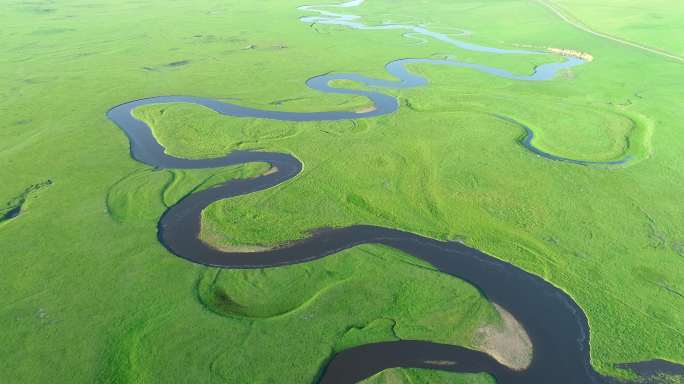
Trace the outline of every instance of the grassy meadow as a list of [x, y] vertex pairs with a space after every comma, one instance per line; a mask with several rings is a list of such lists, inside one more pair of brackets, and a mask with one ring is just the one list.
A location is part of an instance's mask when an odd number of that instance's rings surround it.
[[554, 0], [549, 2], [559, 7], [568, 16], [597, 31], [633, 42], [664, 51], [684, 58], [684, 9], [679, 1], [673, 0], [632, 1], [628, 0], [606, 0], [599, 2], [594, 2], [583, 0]]
[[[361, 31], [299, 22], [301, 2], [288, 0], [242, 1], [190, 0], [129, 2], [57, 0], [31, 2], [7, 1], [0, 36], [0, 181], [0, 217], [21, 204], [20, 216], [0, 220], [0, 360], [0, 381], [29, 383], [314, 382], [332, 353], [352, 346], [381, 340], [424, 339], [472, 347], [476, 328], [499, 320], [493, 307], [473, 286], [437, 272], [419, 260], [385, 247], [364, 245], [312, 263], [265, 270], [219, 270], [191, 264], [168, 253], [156, 240], [156, 222], [164, 210], [189, 193], [229, 179], [252, 177], [268, 170], [265, 163], [210, 170], [156, 170], [130, 159], [127, 137], [104, 116], [109, 107], [134, 99], [160, 95], [189, 95], [227, 99], [248, 106], [292, 111], [361, 110], [369, 103], [360, 97], [322, 94], [305, 87], [305, 79], [334, 70], [387, 78], [383, 65], [396, 58], [449, 56], [523, 73], [557, 56], [506, 56], [463, 51], [438, 42], [419, 44], [395, 31]], [[134, 112], [149, 123], [170, 154], [191, 158], [217, 157], [238, 148], [289, 152], [305, 163], [302, 175], [276, 188], [213, 204], [203, 214], [202, 239], [217, 245], [272, 245], [307, 236], [311, 229], [363, 223], [394, 227], [441, 239], [457, 239], [541, 276], [570, 294], [587, 313], [591, 328], [592, 362], [603, 373], [615, 373], [614, 364], [660, 358], [684, 364], [684, 216], [680, 210], [684, 178], [682, 127], [684, 92], [683, 64], [580, 32], [535, 2], [507, 0], [370, 1], [350, 11], [370, 22], [426, 23], [433, 30], [469, 29], [474, 33], [463, 40], [507, 49], [520, 46], [569, 48], [591, 53], [595, 59], [548, 82], [516, 82], [465, 69], [420, 65], [410, 69], [430, 79], [427, 87], [394, 91], [402, 106], [394, 115], [349, 121], [298, 123], [224, 117], [198, 106], [180, 104], [148, 106]], [[557, 1], [598, 31], [600, 20], [609, 19], [605, 32], [676, 53], [682, 39], [669, 29], [684, 8], [671, 0], [652, 12], [673, 18], [652, 18], [648, 28], [631, 27], [633, 7], [613, 7], [608, 16], [586, 2]], [[631, 154], [633, 161], [614, 170], [543, 160], [520, 145], [524, 131], [491, 115], [507, 115], [533, 128], [537, 147], [561, 156], [602, 162]], [[486, 383], [490, 377], [414, 370], [390, 370], [369, 379], [368, 383], [441, 382]]]
[[363, 381], [362, 384], [456, 384], [487, 384], [494, 383], [493, 379], [483, 374], [473, 374], [465, 375], [431, 370], [417, 369], [410, 369], [394, 368], [382, 372], [374, 376]]

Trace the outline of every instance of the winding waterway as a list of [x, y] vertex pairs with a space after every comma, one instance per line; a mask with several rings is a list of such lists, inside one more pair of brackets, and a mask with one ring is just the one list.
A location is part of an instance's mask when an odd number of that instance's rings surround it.
[[[373, 88], [401, 89], [426, 85], [428, 80], [409, 71], [406, 66], [420, 64], [457, 66], [517, 81], [549, 81], [561, 70], [582, 64], [582, 60], [567, 57], [564, 62], [539, 65], [531, 75], [516, 75], [502, 69], [453, 60], [403, 59], [390, 62], [385, 69], [398, 80], [392, 81], [375, 79], [352, 73], [339, 73], [316, 76], [306, 82], [307, 86], [322, 92], [365, 96], [374, 104], [375, 109], [359, 113], [347, 111], [313, 112], [302, 113], [255, 109], [211, 99], [191, 96], [159, 96], [124, 103], [109, 110], [107, 116], [126, 133], [130, 141], [131, 154], [134, 159], [157, 168], [186, 169], [214, 168], [253, 162], [269, 162], [275, 171], [251, 179], [233, 180], [186, 197], [165, 212], [158, 223], [158, 240], [173, 254], [196, 263], [225, 268], [266, 268], [318, 259], [360, 244], [382, 244], [424, 259], [441, 271], [474, 284], [492, 301], [506, 309], [524, 326], [534, 346], [532, 364], [525, 371], [512, 371], [484, 353], [455, 346], [419, 341], [401, 341], [366, 345], [344, 351], [335, 356], [322, 374], [321, 383], [353, 383], [390, 367], [420, 367], [465, 372], [488, 372], [501, 384], [545, 383], [570, 384], [603, 383], [603, 378], [592, 369], [589, 356], [589, 327], [584, 313], [569, 296], [541, 278], [503, 261], [460, 243], [439, 241], [396, 229], [365, 225], [322, 230], [308, 238], [276, 249], [248, 253], [220, 251], [198, 239], [202, 210], [215, 201], [260, 191], [289, 181], [302, 171], [302, 163], [291, 154], [269, 152], [237, 151], [222, 157], [196, 160], [179, 158], [167, 154], [146, 123], [133, 117], [132, 110], [143, 105], [181, 102], [202, 105], [224, 115], [294, 121], [358, 119], [384, 115], [397, 111], [399, 104], [396, 98], [377, 91], [336, 88], [329, 85], [332, 80], [351, 80]], [[426, 27], [390, 24], [377, 27], [368, 27], [359, 22], [357, 16], [322, 11], [312, 6], [303, 6], [301, 10], [318, 12], [319, 16], [301, 18], [303, 22], [335, 24], [361, 29], [400, 29], [446, 42], [460, 48], [496, 54], [544, 54], [539, 52], [490, 48], [458, 41], [447, 35], [429, 31]], [[584, 161], [561, 158], [535, 148], [532, 143], [532, 130], [521, 124], [528, 134], [522, 144], [529, 150], [550, 160], [589, 163]], [[336, 5], [345, 8], [361, 4], [361, 0]]]

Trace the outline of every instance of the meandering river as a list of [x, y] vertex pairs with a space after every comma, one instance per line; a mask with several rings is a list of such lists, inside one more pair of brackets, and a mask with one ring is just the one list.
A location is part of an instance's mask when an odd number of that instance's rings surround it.
[[[307, 86], [322, 92], [365, 96], [373, 103], [374, 109], [359, 113], [350, 111], [290, 112], [256, 109], [196, 96], [158, 96], [124, 103], [109, 110], [107, 116], [126, 133], [130, 141], [131, 154], [134, 159], [156, 168], [187, 169], [213, 168], [255, 162], [269, 162], [276, 171], [251, 179], [233, 180], [186, 197], [165, 212], [158, 223], [158, 240], [173, 254], [196, 263], [225, 268], [266, 268], [318, 259], [361, 244], [383, 244], [423, 259], [442, 271], [477, 286], [489, 299], [507, 310], [524, 326], [534, 346], [532, 364], [525, 371], [512, 371], [486, 354], [464, 348], [421, 341], [402, 341], [372, 344], [346, 350], [333, 358], [321, 378], [321, 383], [353, 383], [390, 367], [421, 367], [464, 372], [488, 372], [501, 384], [555, 383], [582, 384], [603, 382], [603, 378], [592, 369], [589, 356], [589, 327], [584, 313], [567, 294], [542, 279], [508, 263], [460, 243], [439, 241], [395, 229], [364, 225], [318, 231], [311, 237], [276, 249], [246, 253], [220, 251], [199, 240], [201, 211], [215, 201], [260, 191], [287, 182], [302, 171], [302, 163], [291, 154], [249, 151], [237, 151], [222, 157], [196, 160], [175, 157], [167, 154], [146, 123], [133, 117], [132, 110], [143, 105], [180, 102], [202, 105], [224, 115], [294, 121], [361, 119], [389, 114], [400, 108], [396, 98], [374, 89], [383, 88], [399, 89], [426, 85], [428, 80], [409, 71], [409, 65], [439, 65], [460, 67], [518, 81], [550, 81], [558, 72], [584, 63], [581, 59], [567, 58], [562, 62], [553, 62], [539, 66], [529, 75], [513, 74], [503, 69], [453, 60], [403, 59], [390, 62], [385, 69], [398, 80], [392, 81], [375, 79], [352, 73], [339, 73], [316, 76], [306, 82]], [[314, 6], [302, 6], [301, 10], [319, 13], [300, 20], [309, 23], [336, 24], [358, 29], [402, 29], [409, 33], [436, 39], [459, 48], [495, 54], [536, 55], [547, 54], [542, 52], [491, 48], [459, 41], [448, 35], [430, 31], [427, 27], [390, 24], [370, 27], [361, 23], [358, 16], [333, 13]], [[587, 163], [583, 161], [561, 158], [535, 148], [532, 143], [533, 131], [521, 124], [528, 134], [523, 145], [535, 153], [551, 160]], [[375, 90], [362, 90], [338, 88], [329, 85], [332, 80], [350, 80], [369, 86]], [[345, 8], [360, 5], [363, 1], [357, 0], [335, 6]], [[447, 361], [452, 364], [435, 363]]]

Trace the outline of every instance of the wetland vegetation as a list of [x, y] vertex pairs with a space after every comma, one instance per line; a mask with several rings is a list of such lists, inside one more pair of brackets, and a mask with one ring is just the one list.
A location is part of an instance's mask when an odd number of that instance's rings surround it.
[[[161, 95], [190, 95], [227, 100], [245, 107], [283, 111], [370, 111], [368, 99], [355, 95], [322, 94], [303, 85], [306, 78], [331, 72], [357, 73], [391, 81], [383, 66], [396, 58], [415, 57], [486, 64], [522, 76], [549, 60], [563, 61], [561, 55], [500, 55], [461, 49], [432, 38], [418, 44], [394, 29], [360, 30], [296, 19], [306, 15], [295, 1], [268, 1], [256, 9], [251, 2], [93, 3], [66, 2], [8, 3], [9, 16], [2, 43], [5, 86], [2, 105], [0, 200], [7, 202], [0, 228], [3, 270], [0, 322], [5, 330], [0, 376], [19, 382], [137, 382], [212, 381], [235, 382], [315, 382], [334, 353], [376, 341], [424, 340], [476, 348], [478, 329], [503, 326], [495, 306], [474, 286], [447, 275], [409, 255], [380, 245], [365, 245], [305, 264], [272, 269], [224, 270], [195, 265], [173, 256], [157, 240], [157, 221], [166, 210], [185, 197], [229, 180], [253, 178], [270, 170], [264, 162], [210, 169], [154, 169], [129, 158], [127, 138], [104, 116], [107, 109], [130, 100]], [[429, 80], [427, 86], [383, 91], [397, 97], [399, 109], [391, 115], [335, 121], [291, 122], [223, 116], [196, 104], [150, 104], [133, 112], [150, 126], [168, 154], [187, 159], [217, 158], [237, 149], [290, 153], [305, 165], [300, 175], [289, 182], [255, 193], [215, 202], [203, 212], [201, 239], [217, 247], [269, 247], [309, 237], [312, 230], [361, 224], [391, 227], [441, 240], [458, 240], [547, 280], [571, 296], [586, 314], [591, 328], [591, 360], [600, 373], [629, 377], [622, 364], [659, 358], [675, 363], [684, 363], [684, 246], [684, 219], [679, 204], [683, 181], [680, 104], [684, 100], [681, 62], [590, 34], [564, 21], [542, 4], [518, 1], [417, 2], [362, 1], [353, 11], [368, 25], [421, 24], [472, 44], [510, 49], [569, 49], [592, 54], [592, 63], [564, 70], [549, 82], [521, 82], [463, 68], [414, 63], [408, 70]], [[367, 382], [489, 382], [492, 377], [396, 368], [372, 377]], [[664, 25], [658, 40], [652, 28], [631, 28], [623, 37], [676, 54], [683, 40]], [[620, 165], [575, 164], [541, 158], [524, 147], [525, 130], [492, 114], [508, 116], [533, 130], [535, 147], [562, 157], [599, 162], [631, 159]], [[591, 17], [606, 18], [576, 1], [557, 2], [594, 29], [602, 28]], [[39, 180], [55, 181], [30, 203], [30, 214], [16, 216]], [[613, 25], [632, 23], [631, 8], [614, 6]], [[370, 90], [357, 82], [342, 79], [331, 86]], [[664, 1], [659, 4], [679, 11], [679, 3]], [[620, 27], [607, 27], [605, 33], [622, 35]], [[677, 21], [678, 12], [669, 12], [666, 19]]]

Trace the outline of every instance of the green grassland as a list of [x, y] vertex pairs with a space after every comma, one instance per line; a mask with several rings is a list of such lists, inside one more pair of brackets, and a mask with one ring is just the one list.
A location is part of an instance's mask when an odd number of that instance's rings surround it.
[[497, 321], [495, 312], [473, 287], [441, 274], [405, 255], [377, 246], [363, 246], [343, 252], [326, 259], [277, 269], [240, 271], [209, 269], [200, 270], [196, 282], [187, 286], [184, 292], [191, 300], [182, 300], [182, 305], [155, 305], [156, 316], [139, 320], [109, 334], [109, 359], [99, 374], [103, 382], [193, 382], [206, 380], [213, 382], [311, 382], [321, 371], [325, 363], [335, 351], [374, 341], [436, 338], [445, 343], [472, 346], [471, 336], [478, 324]]
[[485, 375], [458, 375], [453, 373], [419, 369], [406, 369], [397, 368], [384, 371], [364, 381], [363, 384], [456, 384], [485, 384], [494, 383], [493, 379]]
[[582, 0], [553, 0], [552, 3], [560, 7], [564, 13], [569, 16], [594, 30], [664, 51], [681, 57], [684, 56], [684, 10], [679, 2], [675, 0], [655, 0], [644, 2], [625, 0], [609, 0], [598, 2]]
[[[13, 382], [279, 382], [312, 382], [333, 352], [373, 341], [415, 338], [472, 346], [474, 329], [497, 320], [493, 307], [472, 286], [443, 275], [411, 257], [383, 247], [366, 245], [311, 263], [266, 270], [218, 270], [194, 265], [171, 255], [156, 241], [156, 222], [165, 209], [189, 193], [229, 179], [263, 174], [268, 165], [256, 164], [212, 170], [154, 170], [129, 158], [127, 138], [104, 115], [109, 107], [138, 98], [170, 94], [228, 98], [243, 105], [292, 111], [357, 110], [369, 105], [364, 98], [322, 94], [305, 87], [306, 78], [335, 70], [388, 78], [382, 66], [396, 58], [449, 56], [526, 73], [554, 56], [506, 56], [462, 51], [437, 42], [418, 44], [394, 31], [363, 31], [300, 23], [297, 1], [184, 1], [121, 3], [102, 1], [8, 2], [0, 36], [0, 163], [0, 215], [28, 195], [20, 216], [0, 223], [0, 327], [2, 334], [0, 377]], [[684, 363], [684, 217], [679, 209], [684, 182], [682, 127], [684, 92], [681, 64], [586, 34], [566, 24], [538, 3], [523, 1], [374, 1], [352, 10], [370, 22], [386, 21], [428, 23], [432, 29], [466, 28], [475, 32], [467, 41], [508, 48], [518, 45], [570, 48], [592, 53], [595, 61], [565, 72], [552, 82], [520, 83], [464, 69], [419, 65], [410, 69], [430, 79], [427, 87], [395, 91], [403, 107], [395, 114], [367, 120], [297, 123], [224, 117], [197, 106], [179, 104], [142, 107], [135, 114], [149, 122], [169, 153], [190, 158], [217, 157], [238, 148], [291, 152], [305, 164], [302, 175], [273, 189], [213, 204], [203, 214], [202, 238], [217, 245], [271, 245], [306, 236], [314, 228], [362, 223], [394, 227], [441, 239], [457, 239], [546, 278], [573, 296], [590, 318], [593, 365], [603, 372], [614, 372], [612, 364], [658, 358]], [[634, 161], [618, 169], [579, 166], [540, 159], [520, 145], [523, 130], [490, 115], [495, 113], [512, 117], [535, 130], [535, 145], [553, 154], [602, 162], [630, 154]], [[489, 377], [394, 369], [374, 377], [368, 382], [489, 382]], [[676, 37], [635, 28], [627, 38], [675, 51]], [[611, 17], [628, 19], [630, 7], [612, 10]], [[49, 188], [25, 192], [49, 179]], [[671, 1], [668, 7], [682, 12], [682, 7]]]

